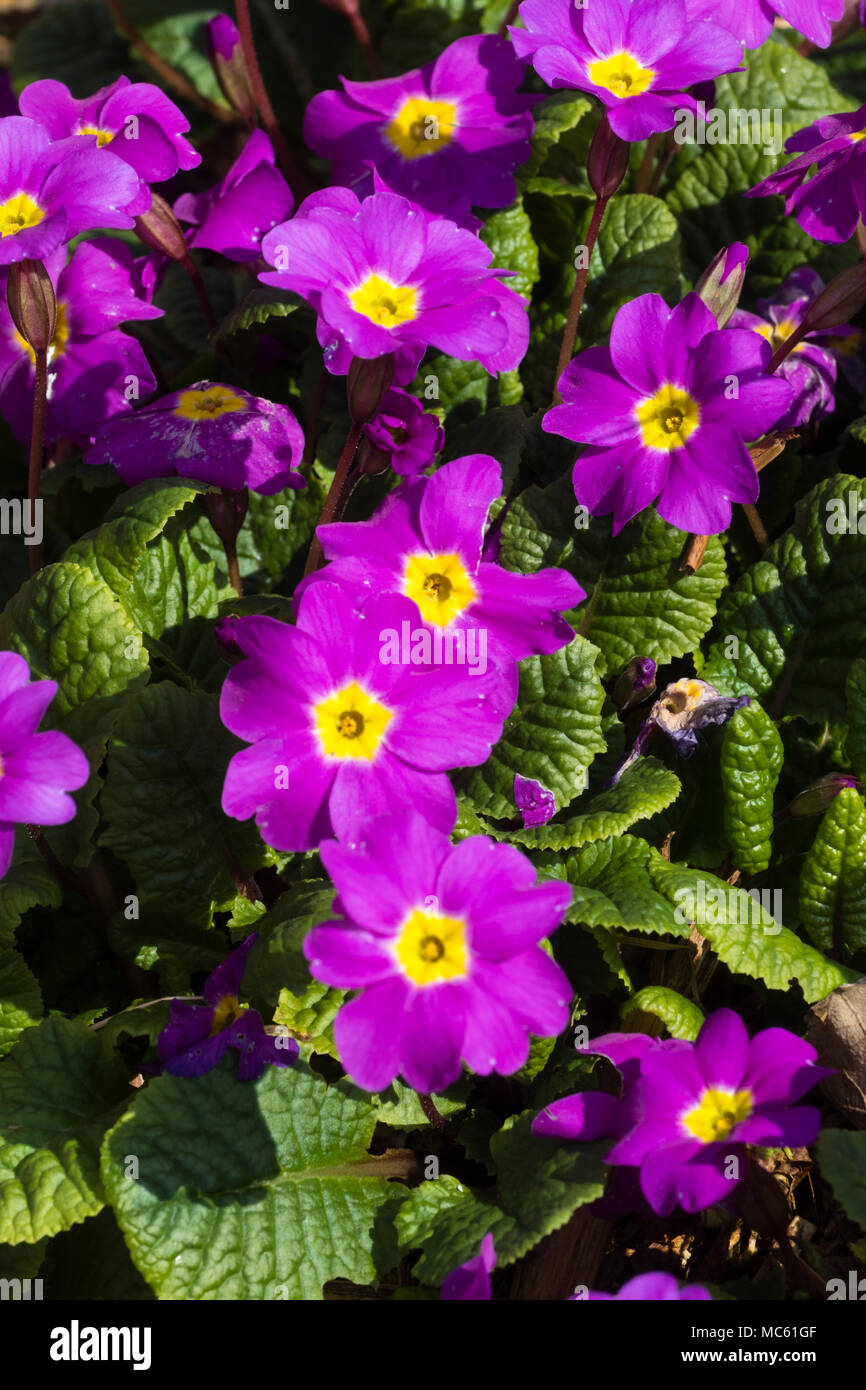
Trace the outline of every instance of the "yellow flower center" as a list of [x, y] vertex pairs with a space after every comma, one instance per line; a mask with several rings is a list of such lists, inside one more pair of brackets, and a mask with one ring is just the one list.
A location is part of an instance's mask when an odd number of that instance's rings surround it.
[[643, 68], [631, 54], [624, 51], [604, 59], [599, 59], [587, 65], [588, 76], [594, 85], [607, 90], [617, 97], [626, 98], [641, 95], [649, 89], [656, 75], [654, 70]]
[[207, 387], [185, 391], [181, 396], [174, 413], [182, 418], [197, 421], [216, 418], [225, 414], [243, 410], [245, 406], [245, 399], [226, 386], [213, 385]]
[[456, 124], [456, 108], [453, 104], [424, 97], [413, 97], [406, 100], [391, 122], [386, 128], [385, 133], [392, 143], [405, 158], [410, 160], [432, 154], [450, 144]]
[[706, 686], [700, 681], [684, 678], [670, 688], [663, 702], [664, 707], [670, 714], [679, 714], [695, 708], [706, 692]]
[[[64, 353], [68, 344], [70, 333], [68, 322], [67, 307], [64, 302], [57, 303], [55, 333], [49, 346], [47, 355], [49, 363]], [[16, 341], [22, 350], [30, 357], [31, 363], [35, 365], [36, 355], [33, 349], [20, 334], [16, 331], [14, 336]]]
[[457, 554], [434, 555], [422, 554], [408, 557], [404, 577], [403, 592], [416, 603], [425, 621], [445, 628], [477, 598], [476, 591]]
[[96, 136], [98, 148], [102, 148], [109, 144], [115, 137], [116, 132], [110, 130], [89, 125], [90, 126], [81, 126], [76, 132], [77, 135], [92, 135]]
[[396, 951], [399, 962], [408, 978], [416, 985], [424, 986], [466, 975], [467, 971], [466, 925], [464, 920], [442, 916], [417, 908], [410, 915], [404, 924], [396, 945]]
[[27, 193], [18, 193], [0, 205], [0, 237], [12, 236], [26, 229], [37, 226], [44, 218], [45, 212]]
[[849, 137], [850, 141], [855, 143], [866, 139], [866, 130], [851, 133]]
[[[774, 352], [788, 340], [796, 330], [798, 325], [789, 319], [776, 324], [767, 324], [756, 327], [754, 331], [768, 340]], [[805, 345], [801, 343], [795, 346], [792, 352], [801, 352]]]
[[313, 706], [313, 710], [322, 748], [326, 755], [339, 758], [373, 759], [392, 717], [392, 712], [367, 694], [355, 681]]
[[210, 1035], [213, 1036], [228, 1028], [241, 1016], [248, 1006], [240, 1004], [236, 996], [226, 995], [221, 998], [215, 1009]]
[[379, 326], [390, 329], [417, 318], [416, 300], [418, 295], [415, 288], [408, 286], [396, 286], [376, 274], [371, 274], [364, 283], [348, 294], [353, 308]]
[[641, 426], [644, 443], [651, 448], [668, 451], [682, 447], [690, 435], [698, 426], [700, 419], [699, 405], [689, 394], [667, 383], [652, 397], [644, 401], [637, 409], [637, 417]]
[[683, 1117], [683, 1122], [687, 1129], [702, 1142], [708, 1143], [726, 1139], [734, 1128], [748, 1118], [752, 1107], [751, 1091], [745, 1090], [734, 1093], [710, 1088], [705, 1093], [699, 1105]]
[[826, 339], [824, 345], [843, 357], [852, 357], [859, 351], [862, 334], [858, 329], [846, 336], [836, 336]]

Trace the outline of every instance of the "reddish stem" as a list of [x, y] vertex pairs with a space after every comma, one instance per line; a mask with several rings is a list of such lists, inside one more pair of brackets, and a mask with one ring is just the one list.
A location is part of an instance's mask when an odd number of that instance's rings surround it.
[[275, 113], [269, 99], [257, 58], [248, 0], [235, 0], [236, 19], [253, 97], [263, 126], [271, 141], [282, 171], [294, 192], [303, 197], [311, 191], [310, 183], [295, 159], [279, 127]]
[[558, 384], [572, 357], [577, 334], [578, 325], [586, 288], [592, 253], [596, 243], [607, 205], [609, 200], [598, 198], [595, 205], [584, 249], [586, 250], [586, 264], [581, 266], [578, 270], [556, 371], [556, 381], [557, 387], [554, 399], [557, 404], [560, 399]]
[[[35, 375], [32, 430], [29, 460], [28, 495], [31, 524], [35, 524], [37, 510], [41, 503], [41, 478], [43, 462], [45, 427], [47, 407], [47, 350], [34, 350], [35, 360]], [[29, 571], [32, 576], [42, 568], [42, 542], [29, 546]]]
[[[339, 519], [353, 489], [350, 485], [350, 472], [361, 437], [363, 427], [361, 423], [352, 423], [332, 484], [317, 524], [317, 528]], [[321, 543], [316, 533], [311, 545], [304, 573], [305, 578], [319, 567], [323, 555]]]

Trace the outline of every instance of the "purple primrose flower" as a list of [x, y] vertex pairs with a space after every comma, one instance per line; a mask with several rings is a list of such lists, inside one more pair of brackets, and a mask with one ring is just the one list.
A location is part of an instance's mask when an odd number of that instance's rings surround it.
[[549, 411], [542, 422], [544, 430], [584, 444], [573, 471], [576, 498], [593, 514], [614, 513], [614, 534], [653, 502], [660, 516], [672, 525], [695, 534], [718, 534], [730, 525], [733, 502], [752, 503], [759, 497], [759, 479], [745, 444], [768, 431], [790, 406], [795, 392], [790, 384], [765, 372], [772, 354], [769, 344], [750, 331], [719, 328], [713, 313], [694, 292], [671, 311], [661, 297], [651, 292], [621, 307], [611, 330], [609, 347], [592, 347], [579, 354], [564, 373], [559, 386], [565, 402]]
[[572, 991], [565, 974], [538, 944], [558, 926], [573, 895], [570, 885], [557, 881], [536, 883], [535, 867], [516, 848], [476, 836], [452, 846], [447, 831], [432, 828], [420, 815], [404, 810], [381, 821], [368, 822], [352, 845], [324, 843], [319, 850], [339, 896], [335, 907], [343, 917], [313, 928], [303, 943], [313, 976], [332, 986], [362, 991], [338, 1014], [333, 1031], [342, 1063], [354, 1081], [368, 1091], [381, 1091], [400, 1073], [411, 1087], [426, 1093], [442, 1090], [460, 1077], [462, 1059], [477, 1075], [512, 1074], [527, 1062], [530, 1036], [555, 1036], [566, 1026]]
[[63, 732], [36, 730], [59, 687], [50, 679], [31, 681], [29, 664], [21, 655], [3, 650], [0, 654], [0, 879], [7, 873], [13, 852], [15, 823], [58, 825], [73, 820], [77, 807], [68, 793], [83, 786], [90, 775], [89, 763], [83, 752]]
[[287, 1034], [273, 1036], [266, 1033], [260, 1014], [238, 999], [248, 955], [258, 936], [254, 932], [211, 974], [202, 987], [203, 1005], [174, 998], [170, 1006], [170, 1021], [159, 1035], [157, 1045], [158, 1056], [163, 1069], [173, 1075], [185, 1077], [199, 1076], [213, 1069], [230, 1047], [241, 1052], [237, 1073], [239, 1081], [258, 1080], [268, 1064], [283, 1067], [291, 1065], [300, 1053], [298, 1043]]
[[473, 1257], [448, 1274], [442, 1286], [441, 1295], [442, 1300], [479, 1301], [489, 1301], [491, 1297], [490, 1276], [496, 1265], [497, 1258], [492, 1234], [488, 1233], [482, 1240], [478, 1256]]
[[262, 239], [272, 228], [289, 217], [294, 204], [291, 192], [283, 176], [275, 166], [275, 157], [271, 141], [264, 131], [254, 130], [242, 152], [219, 184], [207, 192], [183, 194], [174, 205], [175, 214], [181, 222], [192, 224], [194, 230], [188, 237], [189, 246], [214, 250], [235, 261], [248, 263], [260, 258]]
[[444, 444], [444, 432], [436, 416], [426, 411], [416, 398], [393, 386], [387, 393], [376, 416], [363, 427], [363, 434], [373, 455], [389, 462], [394, 471], [403, 475], [415, 475], [423, 471], [432, 461]]
[[615, 1295], [590, 1290], [585, 1296], [578, 1294], [572, 1295], [568, 1301], [712, 1301], [712, 1297], [708, 1289], [698, 1284], [680, 1286], [672, 1275], [662, 1272], [654, 1272], [636, 1276], [625, 1283]]
[[85, 457], [86, 464], [112, 464], [129, 487], [147, 479], [174, 475], [191, 478], [229, 490], [249, 489], [268, 496], [287, 487], [304, 488], [304, 479], [295, 471], [303, 455], [304, 437], [300, 426], [289, 408], [251, 395], [237, 387], [211, 382], [200, 382], [160, 399], [131, 414], [119, 416], [107, 422]]
[[[798, 132], [787, 141], [785, 149], [798, 155], [792, 162], [747, 192], [746, 198], [778, 194], [784, 196], [786, 213], [794, 216], [808, 234], [820, 242], [845, 243], [853, 236], [860, 219], [866, 220], [866, 109], [866, 104], [854, 112], [827, 116]], [[810, 177], [811, 171], [816, 165], [816, 172]]]
[[689, 19], [708, 19], [726, 29], [750, 49], [759, 48], [771, 34], [777, 16], [785, 20], [814, 44], [824, 47], [829, 45], [832, 37], [831, 24], [843, 17], [846, 0], [686, 0]]

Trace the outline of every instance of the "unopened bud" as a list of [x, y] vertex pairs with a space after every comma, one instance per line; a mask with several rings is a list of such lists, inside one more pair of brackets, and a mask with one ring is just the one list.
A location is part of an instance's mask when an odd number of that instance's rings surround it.
[[11, 317], [20, 335], [34, 352], [47, 352], [54, 338], [56, 329], [57, 311], [55, 292], [49, 275], [41, 260], [25, 259], [9, 265], [7, 283], [7, 301]]
[[748, 248], [742, 243], [734, 243], [719, 252], [711, 264], [696, 283], [695, 290], [716, 317], [720, 328], [724, 328], [736, 309], [742, 293], [749, 256]]
[[360, 474], [368, 476], [376, 476], [385, 472], [391, 463], [391, 454], [378, 448], [368, 439], [364, 438], [361, 443], [357, 460], [357, 469]]
[[606, 200], [613, 196], [622, 184], [629, 167], [630, 145], [618, 137], [611, 128], [608, 118], [604, 114], [593, 137], [588, 154], [587, 171], [589, 183], [598, 198]]
[[640, 703], [653, 693], [655, 689], [656, 663], [652, 659], [635, 657], [628, 664], [614, 683], [612, 697], [620, 714], [623, 715]]
[[208, 52], [219, 86], [229, 104], [244, 120], [248, 125], [254, 125], [256, 118], [256, 108], [239, 32], [234, 22], [228, 15], [220, 14], [207, 23]]
[[249, 499], [248, 488], [236, 490], [225, 489], [204, 494], [202, 498], [203, 509], [215, 533], [225, 546], [234, 546], [247, 513]]
[[831, 330], [851, 320], [866, 303], [866, 263], [861, 262], [841, 272], [830, 282], [809, 308], [803, 321], [803, 336], [807, 333]]
[[221, 658], [230, 665], [234, 665], [243, 658], [244, 654], [235, 637], [234, 631], [239, 618], [237, 614], [228, 614], [217, 621], [214, 627], [214, 638]]
[[515, 804], [522, 817], [525, 828], [541, 826], [550, 820], [556, 812], [556, 804], [554, 794], [537, 781], [524, 778], [517, 774], [514, 783], [514, 796]]
[[387, 354], [373, 359], [353, 358], [348, 373], [348, 398], [351, 417], [355, 424], [365, 424], [377, 414], [393, 380], [395, 366], [393, 354]]
[[183, 264], [189, 260], [187, 244], [180, 224], [169, 204], [154, 192], [151, 207], [135, 219], [135, 230], [142, 241], [152, 249], [162, 253], [174, 261]]
[[800, 818], [821, 815], [830, 807], [839, 793], [847, 788], [859, 789], [859, 782], [854, 777], [839, 773], [830, 773], [816, 783], [799, 794], [782, 814], [786, 817]]

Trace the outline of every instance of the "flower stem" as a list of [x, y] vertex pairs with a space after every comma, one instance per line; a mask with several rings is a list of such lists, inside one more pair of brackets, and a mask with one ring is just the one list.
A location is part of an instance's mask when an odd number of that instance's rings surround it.
[[499, 37], [504, 38], [507, 36], [507, 32], [509, 25], [513, 24], [517, 16], [521, 0], [512, 0], [507, 13], [498, 31]]
[[752, 504], [743, 504], [743, 510], [750, 527], [762, 551], [769, 547], [770, 540], [756, 507]]
[[304, 197], [311, 189], [310, 182], [296, 161], [280, 129], [264, 83], [257, 57], [248, 0], [235, 0], [236, 17], [245, 61], [249, 75], [252, 94], [264, 128], [270, 139], [283, 173], [295, 193]]
[[649, 138], [643, 159], [638, 174], [635, 190], [636, 195], [647, 193], [650, 185], [654, 165], [660, 142], [660, 136], [657, 132]]
[[218, 333], [220, 325], [200, 271], [193, 261], [188, 255], [181, 263], [182, 267], [191, 281], [210, 332], [215, 335]]
[[430, 1095], [425, 1093], [417, 1092], [419, 1102], [424, 1113], [430, 1123], [437, 1129], [443, 1132], [447, 1131], [447, 1123], [436, 1107]]
[[679, 148], [671, 131], [666, 138], [665, 146], [658, 159], [648, 191], [651, 196], [657, 196], [662, 181], [677, 153]]
[[709, 535], [691, 534], [686, 542], [679, 566], [679, 570], [689, 575], [695, 574], [703, 563], [709, 540]]
[[767, 368], [767, 375], [775, 373], [779, 367], [794, 350], [806, 335], [809, 330], [807, 322], [805, 318], [791, 335], [776, 350]]
[[586, 253], [586, 265], [582, 265], [578, 270], [556, 371], [556, 381], [555, 404], [560, 402], [559, 383], [572, 357], [577, 334], [578, 325], [588, 279], [589, 265], [609, 199], [598, 198], [595, 203], [584, 249]]
[[[30, 519], [35, 522], [37, 507], [41, 505], [40, 499], [47, 403], [47, 350], [34, 350], [35, 360], [35, 375], [32, 430], [29, 463], [28, 492]], [[30, 575], [36, 574], [42, 567], [42, 547], [41, 543], [28, 546]]]
[[352, 6], [348, 12], [348, 17], [362, 52], [372, 79], [377, 80], [382, 78], [382, 68], [368, 28], [359, 7]]
[[[354, 488], [351, 484], [350, 473], [360, 441], [363, 427], [361, 423], [352, 424], [328, 495], [317, 523], [317, 533], [319, 527], [339, 519]], [[316, 533], [311, 545], [304, 573], [305, 578], [319, 568], [323, 554], [321, 543]]]
[[163, 58], [144, 38], [132, 20], [126, 13], [119, 0], [105, 0], [108, 10], [117, 27], [126, 37], [139, 57], [151, 67], [164, 83], [182, 97], [224, 124], [234, 124], [238, 119], [237, 114], [228, 107], [214, 102], [202, 95], [186, 77]]

